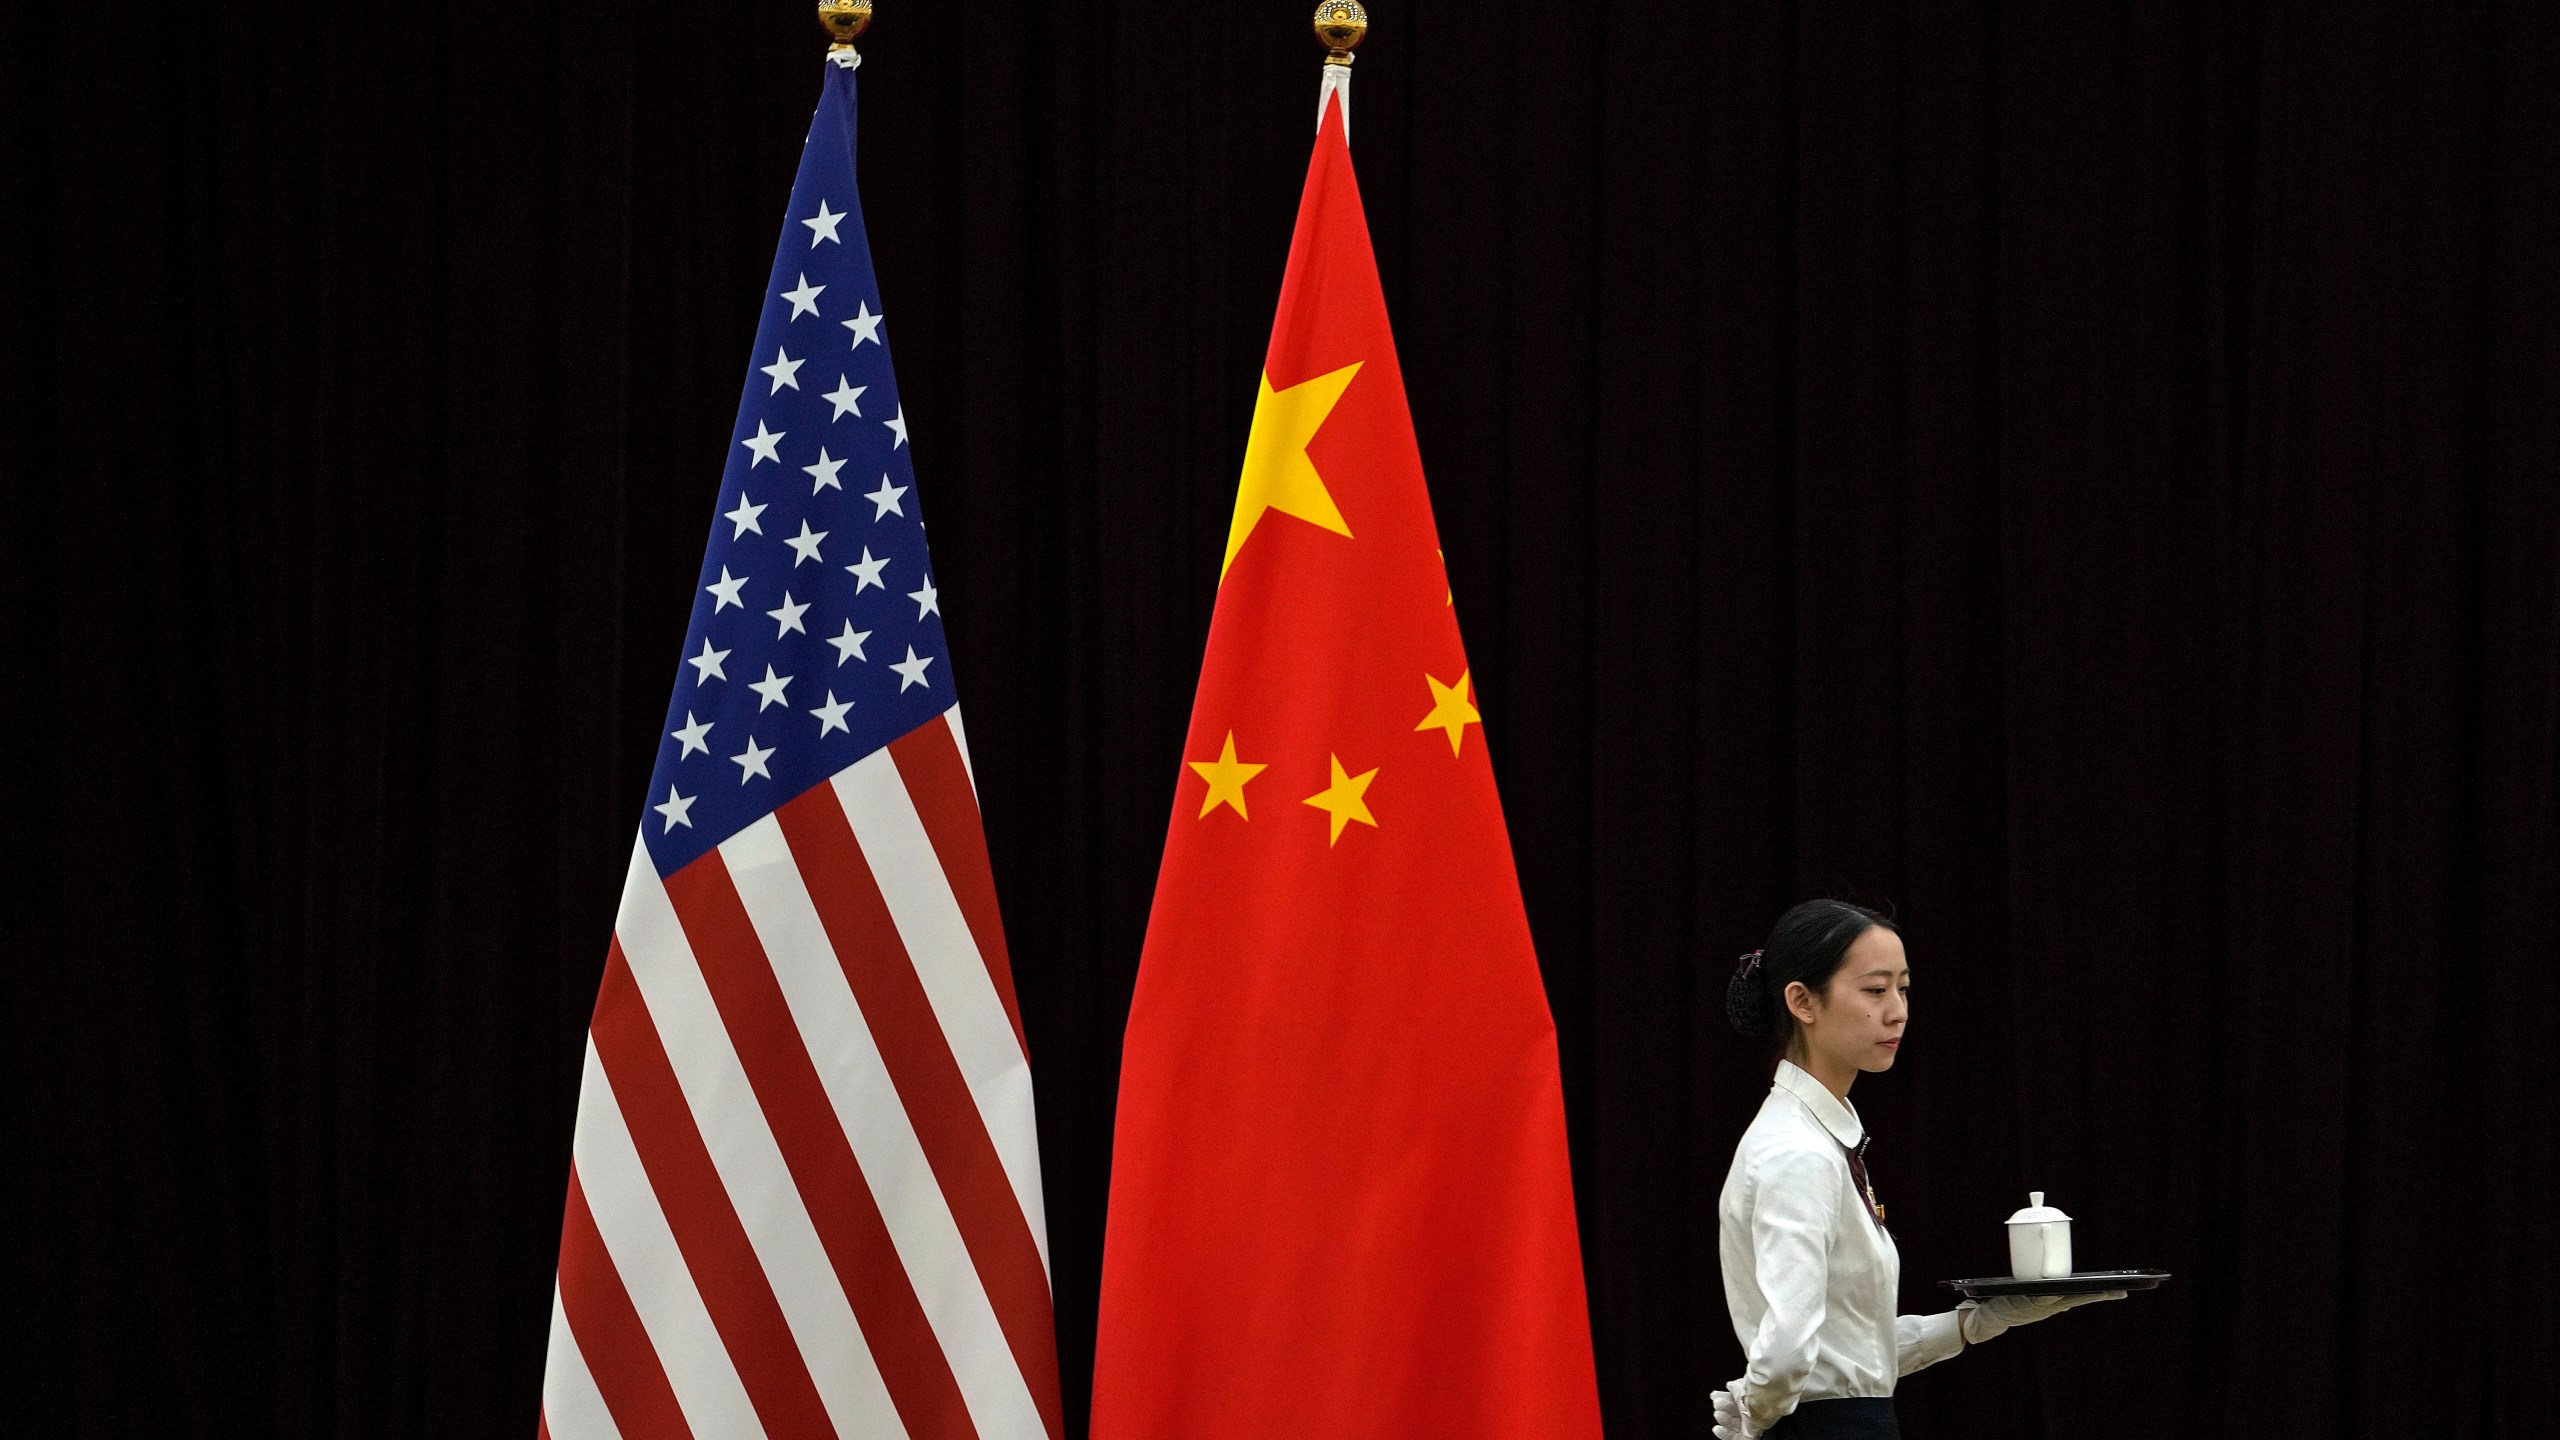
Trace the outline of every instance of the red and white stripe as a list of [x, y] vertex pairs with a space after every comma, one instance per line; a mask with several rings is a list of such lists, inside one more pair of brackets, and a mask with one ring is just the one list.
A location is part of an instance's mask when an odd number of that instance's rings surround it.
[[916, 1437], [920, 1440], [1060, 1440], [1062, 1433], [1031, 1082], [959, 714], [954, 708], [663, 877], [636, 844], [589, 1038], [545, 1381], [541, 1430], [547, 1437]]

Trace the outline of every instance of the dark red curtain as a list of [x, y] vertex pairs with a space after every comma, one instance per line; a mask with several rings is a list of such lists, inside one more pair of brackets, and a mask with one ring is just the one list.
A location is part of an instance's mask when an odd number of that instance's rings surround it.
[[[1596, 1339], [1613, 1433], [1692, 1436], [1739, 1359], [1719, 1298], [1711, 1205], [1766, 1064], [1719, 1019], [1723, 976], [1787, 902], [1820, 892], [1893, 903], [1918, 977], [1908, 1055], [1857, 1090], [1918, 1310], [1943, 1278], [2001, 1267], [2001, 1220], [2034, 1186], [2077, 1216], [2084, 1261], [2178, 1271], [2170, 1288], [2011, 1336], [1905, 1385], [1914, 1436], [2545, 1436], [2552, 1425], [2560, 718], [2560, 39], [2548, 7], [2496, 4], [1662, 4], [1381, 6], [1358, 65], [1354, 143], [1563, 1050]], [[58, 1435], [528, 1435], [533, 1426], [581, 1040], [821, 46], [802, 7], [472, 4], [7, 10], [0, 225], [14, 251], [0, 401], [0, 772], [13, 1412]], [[1317, 90], [1304, 8], [884, 3], [863, 71], [865, 193], [1036, 1064], [1070, 1409], [1086, 1392], [1118, 1041]]]

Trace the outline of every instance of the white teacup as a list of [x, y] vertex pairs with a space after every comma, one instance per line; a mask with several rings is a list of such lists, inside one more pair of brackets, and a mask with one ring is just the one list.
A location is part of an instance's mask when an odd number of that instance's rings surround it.
[[2070, 1217], [2059, 1209], [2044, 1204], [2045, 1192], [2030, 1192], [2030, 1206], [2014, 1213], [2007, 1221], [2013, 1277], [2022, 1280], [2049, 1279], [2073, 1274]]

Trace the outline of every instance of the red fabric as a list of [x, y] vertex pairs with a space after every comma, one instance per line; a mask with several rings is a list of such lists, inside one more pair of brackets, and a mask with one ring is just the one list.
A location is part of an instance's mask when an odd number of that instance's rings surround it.
[[[1360, 364], [1304, 448], [1350, 535], [1275, 510], [1261, 517], [1232, 557], [1216, 605], [1124, 1048], [1104, 1264], [1092, 1426], [1096, 1440], [1196, 1437], [1597, 1437], [1599, 1424], [1554, 1040], [1480, 724], [1417, 729], [1439, 692], [1468, 674], [1340, 114], [1329, 112], [1315, 146], [1266, 363], [1266, 383], [1279, 392]], [[1352, 778], [1374, 770], [1362, 798], [1375, 824], [1344, 821], [1304, 800], [1333, 789], [1335, 758]], [[1236, 763], [1266, 767], [1241, 784], [1245, 812], [1219, 804], [1197, 766], [1218, 762], [1231, 732]]]

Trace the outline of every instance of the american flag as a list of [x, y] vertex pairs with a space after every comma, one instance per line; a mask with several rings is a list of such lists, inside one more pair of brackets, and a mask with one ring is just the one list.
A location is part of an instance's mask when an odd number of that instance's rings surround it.
[[540, 1419], [544, 1436], [1061, 1437], [1062, 1431], [1031, 1082], [885, 327], [855, 187], [855, 71], [830, 63], [775, 261], [701, 577], [586, 1049]]

